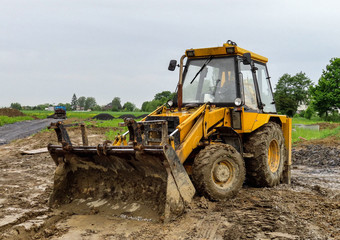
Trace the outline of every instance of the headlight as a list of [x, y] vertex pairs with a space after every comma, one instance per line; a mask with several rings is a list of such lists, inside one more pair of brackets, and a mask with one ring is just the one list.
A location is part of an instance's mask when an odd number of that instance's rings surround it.
[[186, 53], [187, 56], [190, 57], [194, 57], [195, 55], [195, 54], [194, 50], [187, 50]]
[[229, 54], [235, 54], [235, 48], [233, 47], [227, 47], [226, 49], [226, 53]]
[[234, 101], [234, 102], [236, 106], [240, 106], [242, 104], [242, 100], [240, 98], [236, 98]]
[[173, 106], [173, 101], [171, 100], [170, 99], [167, 103], [168, 106], [171, 107]]

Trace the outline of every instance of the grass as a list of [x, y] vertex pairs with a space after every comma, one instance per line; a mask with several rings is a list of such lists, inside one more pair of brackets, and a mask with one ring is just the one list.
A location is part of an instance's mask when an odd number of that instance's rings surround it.
[[[93, 117], [101, 113], [106, 113], [111, 115], [116, 118], [124, 114], [130, 114], [135, 116], [139, 116], [143, 114], [148, 114], [148, 112], [122, 112], [102, 111], [97, 111], [85, 112], [71, 111], [67, 111], [67, 118], [73, 118], [88, 119]], [[23, 110], [22, 112], [26, 114], [28, 116], [34, 116], [38, 118], [43, 119], [47, 117], [48, 116], [53, 114], [53, 111], [48, 111], [30, 110]]]
[[[67, 111], [67, 118], [74, 118], [83, 119], [88, 127], [93, 126], [103, 128], [112, 128], [105, 133], [108, 140], [113, 140], [118, 133], [122, 134], [127, 131], [127, 127], [118, 127], [118, 123], [123, 122], [123, 119], [116, 119], [104, 121], [93, 121], [89, 119], [100, 113], [107, 113], [111, 115], [116, 118], [124, 114], [131, 114], [135, 116], [139, 116], [148, 113], [142, 112], [110, 112], [112, 111], [104, 112], [100, 111], [86, 112], [81, 112]], [[300, 141], [299, 137], [309, 140], [316, 139], [320, 139], [335, 135], [340, 135], [340, 127], [333, 129], [326, 129], [318, 131], [307, 129], [300, 128], [296, 128], [292, 133], [292, 144], [296, 143]], [[22, 111], [28, 116], [20, 117], [14, 117], [0, 116], [0, 126], [26, 120], [34, 120], [33, 116], [43, 120], [54, 112], [49, 111], [26, 110]], [[317, 117], [313, 117], [312, 119], [308, 119], [300, 117], [293, 117], [293, 129], [295, 124], [316, 124], [322, 122], [327, 122]]]
[[27, 120], [31, 120], [35, 119], [30, 116], [25, 116], [15, 117], [1, 116], [0, 116], [0, 126], [2, 126], [6, 124], [11, 124], [17, 122], [19, 122]]
[[[325, 121], [318, 117], [314, 117], [310, 119], [308, 119], [300, 117], [294, 117], [292, 123], [293, 124], [307, 124], [305, 125], [311, 124], [315, 124], [323, 122], [327, 122], [327, 121]], [[332, 123], [330, 122], [328, 122], [328, 123]]]
[[[116, 136], [118, 136], [118, 134], [121, 135], [127, 131], [127, 128], [126, 131], [114, 130], [110, 130], [106, 132], [105, 133], [106, 139], [112, 141], [114, 141]], [[129, 141], [129, 135], [127, 135], [126, 138], [127, 141]]]
[[321, 139], [331, 136], [333, 136], [340, 135], [340, 127], [339, 127], [332, 129], [324, 129], [319, 131], [308, 129], [301, 128], [297, 127], [294, 127], [294, 124], [303, 124], [308, 125], [322, 123], [334, 123], [325, 121], [318, 117], [313, 117], [310, 119], [308, 119], [300, 117], [294, 117], [292, 122], [293, 126], [292, 137], [292, 143], [295, 144], [303, 140], [298, 138], [301, 137], [308, 140]]
[[124, 119], [111, 119], [113, 120], [97, 121], [92, 120], [90, 121], [84, 121], [85, 125], [87, 126], [87, 128], [95, 127], [104, 128], [113, 128], [105, 132], [106, 139], [109, 140], [114, 141], [115, 138], [119, 133], [120, 135], [127, 131], [127, 127], [119, 127], [119, 123], [124, 121], [122, 120]]
[[307, 129], [296, 127], [295, 130], [292, 131], [292, 144], [297, 143], [302, 140], [298, 138], [301, 137], [308, 140], [318, 139], [322, 139], [331, 136], [340, 136], [340, 127], [339, 127], [332, 129], [326, 129], [318, 131], [309, 129]]
[[[89, 128], [93, 126], [101, 128], [113, 128], [105, 132], [106, 139], [109, 140], [114, 141], [115, 137], [119, 134], [121, 135], [129, 130], [128, 129], [127, 127], [119, 127], [119, 123], [123, 123], [123, 119], [111, 119], [113, 120], [99, 121], [84, 121], [87, 127]], [[136, 121], [140, 121], [142, 119], [135, 119]]]
[[23, 110], [20, 112], [22, 112], [28, 116], [33, 117], [33, 116], [39, 118], [39, 119], [43, 119], [48, 118], [46, 117], [53, 114], [53, 112], [47, 111], [30, 110]]

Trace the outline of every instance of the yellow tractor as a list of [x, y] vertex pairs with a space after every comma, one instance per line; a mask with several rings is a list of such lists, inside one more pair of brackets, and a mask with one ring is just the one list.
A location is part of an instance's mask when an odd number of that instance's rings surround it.
[[184, 212], [186, 205], [190, 203], [195, 193], [214, 201], [225, 200], [236, 195], [244, 183], [257, 187], [272, 187], [282, 182], [290, 184], [291, 146], [291, 118], [277, 114], [266, 63], [268, 59], [237, 46], [235, 42], [229, 41], [220, 47], [188, 49], [180, 59], [179, 65], [174, 59], [170, 61], [169, 70], [179, 69], [179, 81], [177, 86], [176, 97], [157, 109], [139, 122], [129, 119], [124, 119], [124, 126], [128, 126], [128, 132], [120, 136], [113, 142], [106, 141], [96, 146], [88, 146], [86, 130], [82, 124], [83, 145], [74, 145], [70, 140], [65, 125], [61, 122], [52, 125], [57, 134], [60, 145], [48, 145], [49, 151], [57, 166], [54, 179], [54, 188], [50, 198], [50, 206], [70, 209], [77, 213], [99, 212], [132, 218], [158, 219], [166, 221]]

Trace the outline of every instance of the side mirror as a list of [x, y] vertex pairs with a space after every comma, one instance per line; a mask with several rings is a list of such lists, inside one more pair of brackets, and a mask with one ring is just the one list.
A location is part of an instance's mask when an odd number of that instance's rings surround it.
[[174, 71], [177, 65], [177, 61], [175, 60], [170, 60], [170, 62], [168, 68], [169, 71]]
[[251, 63], [251, 54], [249, 53], [244, 53], [243, 56], [243, 63], [246, 65], [250, 65]]

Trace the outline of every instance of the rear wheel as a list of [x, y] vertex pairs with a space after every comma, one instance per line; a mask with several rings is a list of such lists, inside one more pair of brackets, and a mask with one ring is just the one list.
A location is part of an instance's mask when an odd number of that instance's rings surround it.
[[254, 157], [246, 160], [247, 182], [250, 185], [260, 187], [271, 187], [279, 184], [282, 177], [283, 170], [284, 166], [285, 156], [285, 149], [283, 133], [279, 124], [273, 122], [269, 122], [251, 134], [249, 138], [245, 143], [244, 148], [246, 153], [251, 153]]
[[193, 168], [193, 182], [198, 193], [212, 200], [222, 200], [230, 198], [236, 195], [237, 193], [242, 187], [245, 177], [245, 170], [243, 158], [235, 148], [226, 144], [213, 144], [200, 151], [194, 161]]

